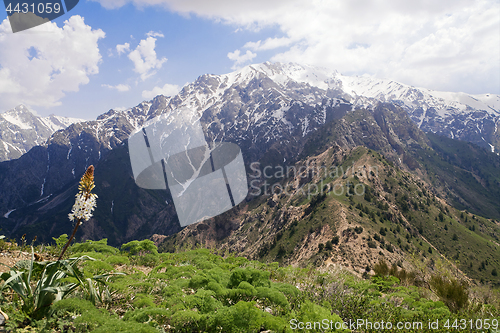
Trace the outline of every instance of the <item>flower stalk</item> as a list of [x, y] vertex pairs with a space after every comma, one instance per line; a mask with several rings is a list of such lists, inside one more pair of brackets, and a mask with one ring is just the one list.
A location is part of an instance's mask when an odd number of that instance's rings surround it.
[[92, 216], [92, 212], [96, 205], [97, 194], [90, 193], [95, 186], [94, 181], [94, 169], [93, 165], [88, 167], [85, 173], [82, 177], [80, 181], [78, 195], [77, 193], [75, 203], [73, 206], [72, 211], [68, 216], [71, 221], [76, 221], [75, 227], [71, 235], [58, 258], [59, 261], [63, 256], [74, 237], [79, 227], [84, 221], [88, 221]]

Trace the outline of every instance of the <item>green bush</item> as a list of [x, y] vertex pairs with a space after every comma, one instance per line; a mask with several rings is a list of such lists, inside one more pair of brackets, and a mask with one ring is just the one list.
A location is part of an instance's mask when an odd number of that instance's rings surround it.
[[85, 273], [90, 276], [96, 275], [111, 271], [113, 270], [113, 267], [108, 263], [103, 261], [97, 260], [92, 260], [94, 261], [89, 261], [85, 262], [82, 266], [84, 270]]
[[66, 243], [67, 243], [68, 239], [68, 235], [67, 234], [63, 234], [56, 238], [52, 238], [56, 243], [56, 249], [59, 253], [63, 248]]
[[138, 294], [136, 298], [134, 299], [133, 304], [135, 308], [152, 307], [154, 307], [155, 306], [154, 299], [155, 298], [150, 295], [144, 294]]
[[134, 322], [130, 322], [119, 320], [114, 318], [112, 319], [108, 319], [105, 324], [92, 331], [94, 333], [107, 333], [112, 332], [133, 333], [157, 333], [159, 330], [147, 324], [141, 324]]
[[[85, 243], [79, 243], [72, 245], [70, 249], [72, 253], [85, 252], [97, 252], [102, 253], [115, 254], [119, 252], [117, 248], [107, 245], [107, 239], [105, 238], [98, 241], [87, 240]], [[63, 236], [59, 237], [60, 238]]]
[[139, 241], [135, 240], [122, 245], [121, 250], [125, 250], [129, 248], [130, 254], [135, 255], [141, 253], [141, 252], [154, 254], [158, 254], [157, 248], [153, 241], [147, 239], [145, 240]]
[[430, 282], [431, 286], [440, 299], [442, 300], [451, 311], [456, 313], [461, 309], [467, 306], [468, 302], [468, 290], [467, 286], [465, 282], [459, 282], [458, 280], [454, 279], [447, 280], [440, 276], [434, 276], [432, 277]]
[[251, 268], [235, 268], [230, 276], [230, 280], [227, 288], [233, 288], [240, 285], [240, 283], [244, 281], [247, 282], [255, 287], [270, 287], [270, 282], [269, 278], [271, 273], [267, 271], [262, 271]]
[[72, 298], [67, 298], [55, 303], [51, 305], [51, 309], [54, 314], [64, 315], [65, 313], [70, 312], [77, 314], [81, 314], [86, 312], [99, 311], [95, 307], [90, 301], [79, 298], [71, 297]]
[[[307, 323], [307, 322], [312, 323], [320, 323], [326, 319], [330, 324], [330, 321], [334, 323], [342, 321], [340, 317], [335, 314], [331, 314], [331, 311], [323, 307], [313, 303], [309, 301], [305, 301], [302, 305], [299, 311], [297, 318], [300, 322]], [[318, 331], [322, 327], [318, 326], [317, 329], [313, 329], [310, 331]]]
[[374, 267], [373, 269], [376, 275], [383, 276], [387, 276], [389, 273], [389, 268], [386, 262], [382, 260], [380, 260]]
[[273, 288], [263, 287], [258, 287], [256, 288], [257, 292], [257, 298], [261, 299], [262, 300], [268, 300], [271, 304], [268, 303], [267, 305], [271, 305], [272, 304], [280, 306], [283, 308], [288, 308], [290, 307], [289, 303], [283, 293], [278, 290]]
[[215, 298], [216, 296], [215, 291], [209, 290], [199, 289], [194, 295], [190, 295], [185, 298], [185, 301], [189, 308], [197, 308], [200, 313], [212, 313], [223, 307], [221, 302]]
[[207, 320], [207, 324], [211, 332], [216, 332], [215, 328], [220, 328], [220, 331], [225, 332], [243, 333], [258, 332], [269, 330], [278, 332], [283, 331], [287, 324], [282, 318], [275, 317], [268, 313], [256, 307], [256, 302], [254, 301], [250, 302], [240, 301], [232, 307], [225, 307], [221, 309]]
[[160, 262], [160, 258], [156, 255], [151, 253], [145, 253], [147, 254], [132, 257], [132, 262], [136, 265], [142, 266], [153, 267], [157, 266]]
[[105, 262], [109, 264], [114, 266], [119, 265], [129, 265], [130, 263], [130, 261], [128, 257], [117, 255], [111, 255], [105, 259]]
[[189, 287], [192, 288], [197, 289], [203, 287], [204, 287], [212, 280], [201, 274], [199, 275], [195, 275], [190, 279], [189, 283]]

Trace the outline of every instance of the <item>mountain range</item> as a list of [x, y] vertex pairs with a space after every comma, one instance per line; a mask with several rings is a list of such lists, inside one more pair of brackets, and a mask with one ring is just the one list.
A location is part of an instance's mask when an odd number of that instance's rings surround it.
[[40, 117], [32, 113], [25, 105], [20, 105], [15, 108], [0, 114], [0, 161], [3, 161], [18, 158], [35, 146], [44, 145], [49, 137], [58, 130], [63, 129], [73, 123], [83, 121], [84, 119], [71, 118], [52, 115], [45, 117]]
[[[91, 163], [96, 167], [96, 192], [99, 197], [94, 217], [82, 225], [77, 237], [84, 239], [107, 239], [113, 246], [135, 239], [148, 238], [154, 234], [169, 235], [162, 247], [172, 250], [181, 243], [217, 246], [268, 260], [287, 257], [300, 264], [317, 258], [317, 247], [336, 235], [358, 240], [358, 247], [343, 251], [358, 253], [381, 227], [404, 229], [411, 239], [407, 244], [410, 249], [433, 247], [443, 258], [455, 257], [458, 250], [449, 251], [432, 238], [444, 225], [435, 226], [439, 213], [445, 214], [451, 230], [459, 236], [467, 238], [473, 248], [485, 248], [482, 258], [492, 265], [497, 265], [500, 224], [500, 173], [500, 131], [500, 96], [491, 94], [476, 95], [438, 92], [369, 77], [348, 77], [333, 71], [294, 64], [262, 63], [223, 75], [203, 75], [185, 87], [175, 96], [159, 96], [124, 111], [110, 110], [92, 121], [76, 122], [51, 134], [49, 138], [18, 158], [0, 162], [0, 232], [14, 238], [26, 233], [28, 238], [37, 235], [40, 242], [49, 242], [53, 236], [71, 232], [72, 227], [67, 218], [77, 191], [78, 179]], [[372, 197], [350, 202], [347, 196], [319, 202], [295, 194], [289, 198], [266, 194], [250, 196], [233, 211], [181, 230], [170, 195], [167, 191], [141, 189], [135, 184], [130, 163], [127, 140], [130, 134], [158, 116], [178, 117], [181, 112], [183, 117], [200, 121], [208, 143], [226, 141], [238, 144], [242, 151], [250, 180], [251, 163], [258, 162], [261, 167], [292, 166], [315, 160], [319, 165], [355, 165], [363, 168], [369, 161], [385, 170], [383, 175], [369, 176], [349, 175], [328, 181], [344, 185], [362, 182], [370, 188]], [[294, 227], [309, 250], [282, 242], [283, 232], [289, 235]], [[318, 178], [309, 175], [301, 180], [302, 184], [317, 184]], [[466, 222], [473, 218], [478, 231], [472, 236]], [[392, 260], [408, 260], [409, 252], [404, 250]], [[327, 217], [333, 210], [343, 216], [342, 222]], [[371, 252], [364, 260], [352, 264], [358, 268], [370, 261]], [[36, 127], [17, 120], [17, 127]], [[396, 234], [386, 240], [398, 245]], [[352, 228], [361, 226], [366, 231], [358, 234]], [[292, 180], [274, 179], [284, 185]], [[459, 217], [466, 209], [468, 220]], [[432, 235], [418, 229], [432, 230]], [[251, 236], [258, 231], [263, 237]], [[369, 224], [375, 219], [380, 225]]]

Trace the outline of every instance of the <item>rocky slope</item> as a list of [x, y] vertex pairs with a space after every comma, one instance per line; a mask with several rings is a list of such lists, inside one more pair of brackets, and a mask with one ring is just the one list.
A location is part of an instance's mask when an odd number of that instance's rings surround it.
[[[180, 232], [166, 238], [160, 246], [163, 251], [172, 252], [202, 246], [222, 252], [232, 253], [267, 262], [277, 261], [284, 265], [296, 265], [305, 267], [311, 264], [321, 267], [332, 265], [345, 268], [361, 276], [381, 260], [428, 276], [444, 269], [458, 276], [484, 282], [498, 282], [491, 272], [500, 267], [500, 220], [483, 218], [465, 211], [455, 209], [439, 196], [435, 188], [413, 174], [402, 170], [379, 153], [361, 146], [351, 149], [333, 146], [318, 155], [309, 156], [298, 164], [294, 170], [304, 169], [304, 173], [291, 173], [291, 177], [274, 179], [265, 187], [255, 185], [255, 194], [260, 191], [262, 195], [230, 212], [216, 218], [186, 227]], [[275, 168], [273, 173], [280, 172]]]

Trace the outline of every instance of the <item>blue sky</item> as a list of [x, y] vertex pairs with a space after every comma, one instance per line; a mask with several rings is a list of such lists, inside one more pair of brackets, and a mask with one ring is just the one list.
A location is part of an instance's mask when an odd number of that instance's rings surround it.
[[12, 34], [4, 11], [0, 16], [0, 113], [22, 103], [43, 116], [53, 114], [92, 119], [112, 108], [131, 107], [159, 93], [171, 94], [204, 73], [220, 74], [227, 73], [249, 64], [267, 61], [287, 61], [332, 68], [346, 75], [371, 75], [431, 89], [472, 93], [500, 93], [500, 4], [496, 1], [478, 1], [446, 0], [438, 2], [423, 0], [405, 4], [398, 0], [389, 0], [376, 2], [363, 0], [343, 1], [256, 0], [252, 1], [204, 0], [80, 0], [79, 4], [70, 12], [53, 21], [23, 32]]

